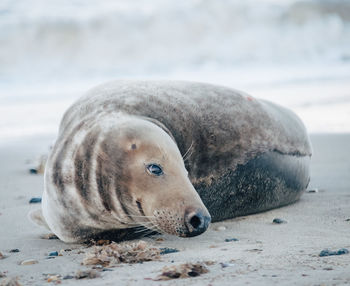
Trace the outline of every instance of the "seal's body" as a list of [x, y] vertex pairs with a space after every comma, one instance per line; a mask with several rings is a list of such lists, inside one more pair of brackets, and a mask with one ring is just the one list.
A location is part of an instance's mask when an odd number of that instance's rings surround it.
[[193, 236], [205, 231], [211, 219], [217, 221], [262, 211], [292, 203], [299, 199], [309, 182], [310, 143], [304, 126], [297, 116], [289, 110], [269, 102], [255, 99], [248, 95], [228, 88], [201, 83], [162, 81], [116, 81], [96, 87], [74, 104], [66, 113], [61, 123], [58, 138], [47, 163], [45, 177], [45, 189], [43, 197], [43, 214], [50, 228], [64, 241], [80, 241], [110, 230], [124, 230], [139, 226], [180, 236]]

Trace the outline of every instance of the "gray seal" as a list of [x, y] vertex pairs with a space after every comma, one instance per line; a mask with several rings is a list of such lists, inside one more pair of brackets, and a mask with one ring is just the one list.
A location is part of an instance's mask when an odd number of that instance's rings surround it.
[[193, 236], [203, 233], [210, 223], [267, 210], [290, 204], [298, 200], [309, 183], [309, 168], [311, 153], [311, 146], [305, 127], [299, 118], [290, 110], [264, 100], [258, 100], [244, 93], [230, 88], [208, 84], [182, 81], [115, 81], [95, 87], [70, 107], [63, 117], [56, 143], [49, 157], [45, 174], [45, 187], [42, 206], [43, 215], [50, 229], [63, 240], [69, 242], [81, 241], [108, 233], [116, 234], [118, 240], [131, 238], [130, 234], [144, 233], [139, 228], [182, 236]]

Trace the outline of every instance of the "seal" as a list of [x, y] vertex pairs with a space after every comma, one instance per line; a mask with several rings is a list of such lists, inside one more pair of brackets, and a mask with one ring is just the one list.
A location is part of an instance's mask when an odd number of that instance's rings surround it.
[[218, 221], [263, 211], [290, 204], [298, 200], [309, 183], [309, 166], [311, 154], [311, 145], [303, 123], [292, 111], [267, 101], [256, 99], [244, 93], [225, 87], [201, 83], [178, 81], [115, 81], [95, 87], [69, 108], [62, 119], [57, 140], [47, 161], [45, 173], [45, 186], [42, 202], [42, 214], [49, 228], [63, 241], [76, 242], [113, 233], [115, 240], [127, 239], [151, 231], [161, 232], [186, 237], [198, 235], [206, 230], [211, 220]]

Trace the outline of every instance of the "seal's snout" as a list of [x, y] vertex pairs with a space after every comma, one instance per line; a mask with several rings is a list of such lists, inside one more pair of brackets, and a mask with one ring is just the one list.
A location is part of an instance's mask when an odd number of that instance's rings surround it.
[[209, 214], [205, 214], [201, 211], [199, 210], [197, 211], [193, 211], [187, 212], [185, 213], [185, 217], [184, 219], [187, 231], [185, 234], [186, 237], [191, 237], [199, 235], [206, 231], [211, 221], [211, 218]]

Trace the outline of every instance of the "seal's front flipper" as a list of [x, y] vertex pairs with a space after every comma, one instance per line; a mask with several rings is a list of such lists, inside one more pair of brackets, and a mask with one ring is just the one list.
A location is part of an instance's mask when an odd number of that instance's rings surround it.
[[40, 209], [36, 209], [38, 210], [33, 210], [29, 212], [28, 216], [31, 221], [37, 225], [42, 226], [49, 230], [50, 230], [49, 226], [47, 224], [45, 219], [42, 214], [42, 210]]

